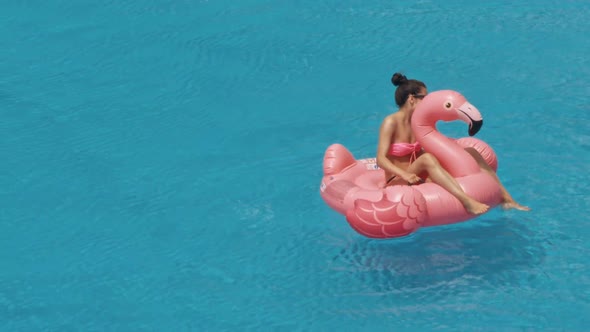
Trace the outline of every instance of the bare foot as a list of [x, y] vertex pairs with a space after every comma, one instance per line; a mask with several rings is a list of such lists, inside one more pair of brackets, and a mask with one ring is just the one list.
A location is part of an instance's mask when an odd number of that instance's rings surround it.
[[506, 202], [502, 203], [502, 208], [506, 210], [513, 209], [515, 209], [523, 211], [529, 211], [531, 210], [529, 207], [521, 205], [514, 201], [508, 201], [510, 202]]
[[473, 199], [470, 199], [465, 205], [466, 210], [470, 213], [476, 215], [482, 214], [488, 211], [489, 207], [488, 205], [484, 204]]

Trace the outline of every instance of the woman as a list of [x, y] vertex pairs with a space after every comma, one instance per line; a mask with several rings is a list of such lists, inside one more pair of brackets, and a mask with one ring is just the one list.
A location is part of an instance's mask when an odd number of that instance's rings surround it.
[[[399, 73], [395, 73], [390, 81], [396, 86], [395, 97], [396, 104], [400, 107], [398, 111], [387, 116], [381, 124], [377, 154], [377, 165], [385, 171], [385, 186], [400, 184], [416, 184], [424, 181], [420, 176], [427, 177], [454, 195], [464, 206], [467, 211], [473, 214], [482, 214], [488, 210], [489, 206], [472, 198], [465, 193], [456, 181], [440, 164], [434, 155], [424, 152], [412, 133], [410, 122], [413, 113], [416, 107], [427, 94], [427, 89], [424, 83], [418, 80], [410, 79]], [[489, 173], [496, 179], [500, 186], [503, 200], [502, 206], [507, 209], [513, 208], [527, 211], [531, 209], [517, 203], [506, 190], [495, 173], [476, 150], [468, 147], [466, 151], [470, 153], [478, 163], [481, 169]]]

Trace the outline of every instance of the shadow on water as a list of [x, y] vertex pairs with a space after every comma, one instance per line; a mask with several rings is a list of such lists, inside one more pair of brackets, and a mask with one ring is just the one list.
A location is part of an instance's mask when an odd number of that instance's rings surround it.
[[374, 240], [355, 237], [345, 243], [340, 243], [343, 248], [332, 260], [331, 269], [349, 272], [352, 279], [360, 279], [368, 291], [379, 293], [397, 292], [414, 294], [418, 292], [435, 293], [439, 296], [444, 295], [446, 291], [452, 292], [455, 287], [476, 289], [502, 287], [520, 282], [517, 274], [521, 271], [531, 271], [525, 274], [535, 274], [535, 268], [543, 261], [546, 254], [542, 243], [535, 241], [534, 235], [522, 221], [499, 217], [465, 224], [460, 224], [419, 230], [416, 234], [403, 239]]

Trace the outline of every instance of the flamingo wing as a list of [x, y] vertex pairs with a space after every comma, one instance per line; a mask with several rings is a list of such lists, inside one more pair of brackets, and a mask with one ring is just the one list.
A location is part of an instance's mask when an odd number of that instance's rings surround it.
[[426, 216], [426, 202], [420, 192], [409, 186], [396, 186], [388, 188], [381, 199], [375, 202], [364, 199], [357, 199], [354, 203], [354, 208], [346, 211], [346, 218], [349, 224], [358, 232], [366, 236], [374, 238], [385, 238], [405, 236], [413, 232], [421, 226]]

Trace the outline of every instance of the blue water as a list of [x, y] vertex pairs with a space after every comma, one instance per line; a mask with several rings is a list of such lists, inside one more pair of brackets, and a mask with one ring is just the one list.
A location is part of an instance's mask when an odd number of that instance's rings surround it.
[[[177, 0], [101, 1], [26, 0], [0, 3], [0, 264], [0, 330], [7, 331], [431, 331], [586, 331], [590, 325], [590, 226], [588, 222], [590, 150], [590, 40], [589, 1], [471, 1], [466, 0], [352, 1]], [[469, 222], [420, 230], [407, 238], [377, 241], [356, 234], [341, 216], [327, 207], [318, 195], [324, 149], [335, 141], [344, 144], [358, 157], [373, 157], [381, 118], [395, 110], [390, 76], [396, 70], [426, 82], [430, 91], [449, 88], [462, 92], [482, 113], [486, 121], [478, 136], [495, 148], [501, 164], [498, 173], [515, 198], [533, 209], [530, 213], [496, 210]], [[453, 138], [467, 135], [464, 123], [441, 124], [440, 130]]]

